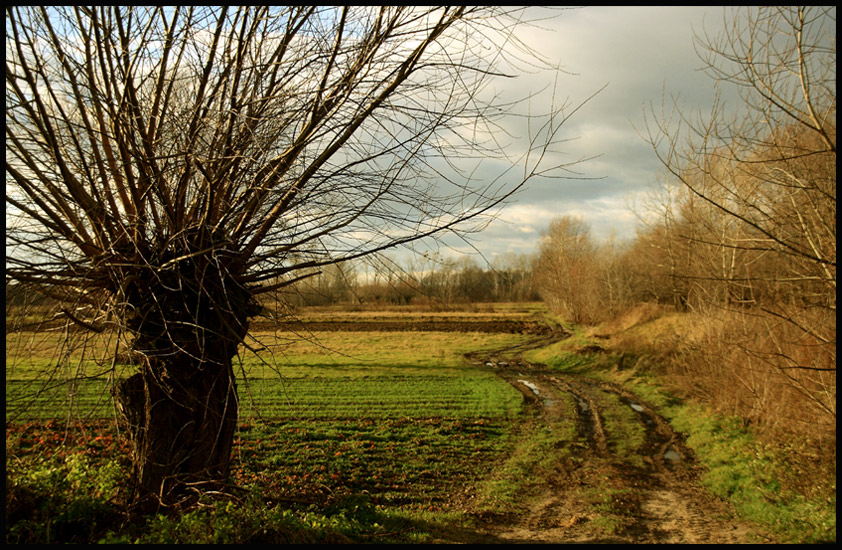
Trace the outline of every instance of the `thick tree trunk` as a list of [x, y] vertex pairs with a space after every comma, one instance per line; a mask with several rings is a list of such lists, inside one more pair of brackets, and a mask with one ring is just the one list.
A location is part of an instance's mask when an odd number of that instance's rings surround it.
[[153, 277], [138, 278], [129, 297], [134, 315], [126, 324], [135, 334], [133, 349], [141, 359], [140, 371], [120, 384], [115, 395], [124, 428], [132, 446], [134, 492], [131, 506], [141, 514], [162, 508], [182, 509], [191, 505], [201, 493], [222, 488], [228, 477], [232, 445], [237, 423], [238, 403], [232, 361], [248, 330], [248, 318], [257, 311], [250, 294], [226, 273], [211, 269], [212, 265], [183, 262], [170, 271], [158, 270]]
[[[186, 367], [184, 362], [196, 362], [191, 358], [175, 356], [166, 359], [154, 358], [144, 365], [143, 370], [123, 382], [119, 388], [118, 405], [122, 413], [124, 426], [132, 445], [134, 495], [132, 500], [134, 509], [142, 513], [156, 511], [162, 507], [178, 509], [191, 505], [202, 492], [221, 489], [228, 478], [232, 444], [236, 428], [238, 411], [236, 387], [230, 357], [226, 357], [223, 365], [216, 362]], [[179, 372], [190, 372], [187, 376], [172, 375]]]
[[191, 505], [201, 493], [222, 488], [228, 479], [231, 451], [237, 422], [238, 404], [232, 361], [248, 331], [248, 319], [261, 310], [251, 293], [230, 270], [237, 252], [219, 236], [212, 235], [207, 228], [199, 227], [151, 247], [130, 248], [124, 251], [126, 272], [115, 270], [112, 276], [114, 292], [125, 305], [125, 326], [134, 336], [132, 351], [140, 360], [140, 371], [121, 383], [115, 395], [123, 426], [132, 446], [134, 495], [132, 505], [135, 510], [142, 513], [162, 508], [181, 509]]

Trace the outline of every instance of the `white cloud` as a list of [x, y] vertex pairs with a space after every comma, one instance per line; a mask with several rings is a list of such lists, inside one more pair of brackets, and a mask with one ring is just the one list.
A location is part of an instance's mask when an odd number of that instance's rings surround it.
[[[497, 80], [489, 90], [508, 100], [544, 90], [540, 95], [517, 104], [519, 111], [535, 114], [550, 109], [554, 82], [557, 86], [555, 103], [568, 101], [570, 107], [579, 105], [607, 83], [607, 87], [586, 103], [566, 122], [559, 136], [566, 140], [548, 160], [558, 163], [599, 156], [572, 168], [582, 179], [537, 178], [529, 182], [482, 232], [470, 235], [469, 242], [487, 258], [508, 252], [529, 253], [535, 250], [540, 234], [555, 216], [580, 215], [591, 225], [591, 235], [600, 240], [615, 232], [619, 239], [633, 238], [639, 221], [629, 205], [648, 192], [663, 170], [652, 149], [639, 133], [644, 131], [644, 110], [651, 106], [659, 109], [663, 98], [679, 93], [689, 109], [707, 110], [714, 97], [714, 82], [700, 70], [701, 63], [693, 47], [693, 33], [705, 30], [715, 36], [722, 24], [723, 7], [693, 6], [645, 7], [627, 6], [600, 6], [560, 11], [555, 18], [541, 22], [543, 30], [524, 26], [517, 36], [566, 72], [529, 70], [517, 78]], [[488, 181], [507, 168], [506, 159], [489, 159], [475, 175]], [[516, 136], [528, 136], [523, 117], [500, 120], [502, 128]], [[444, 239], [454, 249], [467, 253], [473, 250], [459, 239]], [[510, 158], [516, 158], [524, 145], [516, 139], [506, 151]], [[520, 168], [507, 175], [507, 182], [523, 174]], [[548, 11], [536, 8], [537, 15]], [[507, 139], [502, 129], [498, 137]]]

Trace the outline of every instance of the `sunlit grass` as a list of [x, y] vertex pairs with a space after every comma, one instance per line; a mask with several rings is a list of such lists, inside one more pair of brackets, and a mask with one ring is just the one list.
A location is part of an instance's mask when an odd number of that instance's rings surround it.
[[349, 377], [340, 375], [292, 378], [282, 381], [263, 379], [251, 381], [247, 388], [241, 389], [241, 416], [258, 415], [263, 418], [414, 418], [437, 417], [478, 418], [513, 418], [519, 410], [521, 399], [519, 392], [490, 373], [463, 371], [458, 375], [441, 374], [439, 370], [426, 373], [404, 374], [397, 368], [372, 369], [371, 375]]
[[[456, 416], [511, 417], [519, 407], [517, 392], [483, 368], [468, 364], [462, 355], [466, 352], [494, 348], [523, 340], [527, 336], [506, 334], [449, 332], [325, 332], [309, 334], [305, 337], [287, 332], [266, 332], [250, 334], [249, 344], [235, 360], [242, 416], [268, 418], [351, 416]], [[110, 391], [116, 381], [132, 374], [133, 366], [120, 365], [115, 373], [110, 373], [110, 363], [96, 357], [104, 344], [99, 341], [91, 341], [91, 349], [68, 349], [63, 361], [53, 355], [63, 348], [61, 334], [39, 333], [27, 335], [7, 335], [7, 338], [26, 338], [26, 345], [6, 350], [6, 419], [107, 418], [115, 415]]]
[[[520, 335], [448, 332], [320, 333], [303, 340], [290, 333], [257, 333], [266, 348], [256, 353], [244, 349], [237, 361], [237, 372], [249, 376], [238, 381], [241, 423], [234, 449], [233, 481], [256, 500], [246, 502], [241, 515], [223, 505], [198, 510], [172, 520], [160, 515], [140, 531], [111, 531], [99, 539], [104, 542], [217, 542], [251, 540], [265, 536], [274, 541], [342, 542], [342, 535], [365, 541], [429, 541], [436, 526], [460, 520], [452, 497], [478, 484], [509, 451], [512, 427], [521, 414], [522, 395], [487, 368], [466, 362], [462, 353], [506, 345], [526, 338]], [[67, 396], [74, 395], [76, 418], [112, 417], [113, 413], [106, 377], [81, 381], [72, 388], [66, 384], [47, 385], [27, 379], [36, 361], [38, 353], [16, 358], [16, 371], [26, 375], [20, 379], [7, 378], [7, 420], [9, 396], [25, 398], [27, 391], [40, 394], [20, 420], [45, 420], [66, 415]], [[29, 540], [67, 534], [62, 512], [65, 502], [82, 503], [65, 490], [49, 502], [57, 519], [51, 519], [52, 531], [42, 529], [38, 520], [17, 522], [15, 534]], [[21, 447], [38, 456], [43, 434], [33, 427], [32, 441]], [[320, 501], [317, 507], [289, 508], [276, 502]], [[44, 471], [71, 472], [61, 460], [53, 460]], [[25, 475], [13, 481], [20, 490], [31, 490]], [[42, 346], [44, 364], [50, 367], [49, 345]], [[47, 345], [54, 341], [54, 334], [38, 337]], [[99, 510], [99, 499], [86, 509]]]
[[[332, 306], [304, 307], [293, 312], [295, 318], [304, 321], [353, 320], [392, 320], [413, 321], [426, 320], [475, 321], [498, 320], [517, 320], [543, 317], [546, 313], [546, 306], [541, 302], [513, 302], [504, 303], [453, 304], [443, 309], [438, 309], [415, 305], [380, 305], [371, 310], [361, 306], [338, 305]], [[273, 304], [266, 304], [270, 311], [274, 309]]]
[[[836, 489], [835, 466], [831, 477], [811, 480], [814, 489], [811, 499], [788, 488], [799, 474], [794, 472], [788, 456], [792, 450], [764, 444], [736, 419], [715, 415], [697, 405], [685, 404], [670, 410], [671, 421], [677, 428], [690, 434], [686, 443], [695, 449], [706, 470], [702, 481], [712, 492], [733, 502], [741, 515], [766, 527], [786, 541], [811, 542], [828, 542], [836, 540]], [[800, 455], [810, 452], [809, 443], [793, 437], [792, 447], [803, 446], [795, 451]]]
[[322, 367], [334, 365], [358, 367], [392, 365], [406, 367], [420, 366], [427, 367], [458, 367], [464, 363], [463, 354], [472, 351], [495, 348], [526, 340], [529, 336], [497, 333], [465, 332], [336, 332], [301, 334], [289, 332], [259, 332], [251, 334], [246, 342], [251, 349], [244, 349], [241, 360], [246, 373], [260, 377], [266, 372], [260, 369], [268, 367], [280, 369], [287, 377], [307, 373], [301, 370], [314, 366]]

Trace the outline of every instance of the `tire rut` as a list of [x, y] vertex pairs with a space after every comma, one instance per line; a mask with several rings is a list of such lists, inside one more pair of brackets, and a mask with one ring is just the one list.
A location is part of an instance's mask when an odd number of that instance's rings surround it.
[[[575, 420], [578, 439], [566, 443], [552, 472], [544, 473], [544, 486], [524, 500], [522, 513], [513, 521], [485, 524], [475, 533], [476, 538], [463, 542], [541, 542], [734, 543], [752, 541], [750, 528], [733, 519], [733, 512], [727, 503], [707, 493], [699, 484], [701, 469], [692, 450], [684, 442], [684, 438], [651, 406], [632, 392], [612, 383], [550, 371], [544, 365], [528, 363], [520, 354], [526, 349], [547, 344], [545, 339], [483, 356], [475, 353], [470, 359], [494, 368], [497, 374], [521, 392], [537, 427], [551, 427]], [[624, 434], [611, 434], [605, 416], [618, 414], [612, 407], [626, 407], [634, 411], [633, 420], [643, 428], [643, 442], [632, 449], [619, 449]], [[515, 354], [501, 359], [504, 351]]]

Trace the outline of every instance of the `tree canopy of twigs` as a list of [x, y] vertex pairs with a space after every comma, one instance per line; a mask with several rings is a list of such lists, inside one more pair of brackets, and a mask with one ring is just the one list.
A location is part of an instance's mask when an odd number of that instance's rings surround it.
[[[503, 102], [489, 86], [526, 68], [549, 68], [516, 37], [523, 10], [469, 7], [220, 7], [183, 6], [11, 7], [6, 8], [6, 126], [7, 278], [61, 301], [66, 320], [85, 330], [126, 333], [139, 372], [121, 384], [116, 396], [133, 443], [139, 497], [154, 495], [158, 504], [173, 505], [189, 487], [225, 478], [237, 400], [231, 362], [248, 331], [248, 320], [260, 311], [255, 296], [293, 283], [327, 265], [364, 257], [447, 233], [476, 230], [529, 178], [554, 174], [551, 154], [566, 115], [563, 107], [547, 106], [543, 118], [526, 112], [531, 131], [512, 155], [505, 120], [520, 104]], [[491, 178], [480, 174], [479, 164], [488, 157], [505, 168]]]
[[173, 243], [187, 236], [198, 248], [161, 262], [166, 269], [191, 253], [231, 255], [230, 266], [244, 284], [260, 283], [311, 267], [359, 256], [445, 231], [494, 207], [512, 188], [511, 182], [472, 181], [468, 163], [457, 167], [453, 160], [506, 154], [494, 139], [501, 106], [482, 101], [478, 95], [488, 78], [499, 73], [499, 52], [488, 58], [482, 42], [513, 38], [483, 10], [464, 8], [437, 10], [326, 8], [85, 8], [7, 10], [7, 183], [7, 202], [16, 216], [7, 243], [11, 248], [8, 270], [15, 279], [43, 283], [76, 294], [82, 286], [114, 286], [107, 273], [125, 249], [146, 242]]

